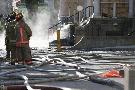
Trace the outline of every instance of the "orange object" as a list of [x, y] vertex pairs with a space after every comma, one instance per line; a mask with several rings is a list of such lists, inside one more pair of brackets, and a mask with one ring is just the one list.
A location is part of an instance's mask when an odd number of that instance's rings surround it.
[[116, 77], [120, 77], [118, 78], [122, 77], [119, 72], [118, 70], [112, 70], [110, 71], [109, 71], [99, 75], [100, 77], [107, 78]]

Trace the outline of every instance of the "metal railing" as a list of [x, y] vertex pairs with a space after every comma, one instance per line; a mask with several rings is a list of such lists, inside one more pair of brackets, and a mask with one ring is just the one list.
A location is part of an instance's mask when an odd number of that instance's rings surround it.
[[93, 6], [89, 6], [85, 8], [81, 11], [76, 11], [76, 13], [73, 13], [75, 14], [68, 17], [66, 17], [62, 20], [59, 20], [58, 23], [57, 23], [49, 28], [50, 29], [55, 28], [53, 27], [57, 27], [63, 24], [64, 23], [72, 22], [73, 23], [78, 23], [81, 21], [79, 20], [85, 19], [92, 16], [94, 11], [94, 7]]

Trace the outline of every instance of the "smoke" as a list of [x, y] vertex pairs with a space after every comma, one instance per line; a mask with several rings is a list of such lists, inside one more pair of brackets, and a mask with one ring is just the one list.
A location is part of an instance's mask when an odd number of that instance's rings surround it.
[[12, 8], [12, 0], [0, 0], [0, 14], [5, 15], [9, 14], [11, 12]]
[[5, 49], [5, 32], [3, 31], [4, 32], [0, 32], [0, 49]]
[[[51, 18], [49, 17], [52, 17], [51, 14], [52, 11], [50, 10], [49, 12], [45, 7], [47, 6], [42, 7], [44, 8], [40, 7], [43, 9], [38, 10], [35, 16], [34, 17], [30, 17], [33, 19], [28, 19], [28, 12], [26, 8], [20, 8], [19, 6], [18, 10], [19, 9], [23, 12], [24, 18], [26, 22], [30, 26], [32, 30], [32, 34], [33, 34], [31, 38], [30, 39], [30, 47], [34, 47], [45, 48], [49, 47], [49, 36], [48, 29], [50, 25], [50, 20]], [[0, 48], [4, 48], [5, 47], [4, 43], [5, 45], [4, 41], [5, 43], [5, 36], [3, 31], [1, 34], [0, 32]], [[12, 5], [14, 9], [18, 8], [16, 7], [16, 3], [15, 2], [17, 1], [17, 2], [21, 0], [19, 0], [11, 0], [10, 1], [14, 1], [12, 2], [11, 3], [11, 7]], [[0, 5], [8, 5], [6, 4], [4, 2], [5, 0], [1, 1], [0, 0]], [[3, 9], [1, 10], [8, 10], [5, 8]], [[4, 6], [0, 6], [1, 8], [2, 7]], [[7, 0], [8, 2], [9, 0]], [[3, 3], [5, 4], [3, 4], [1, 3]]]
[[21, 1], [19, 0], [12, 0], [12, 4], [13, 10], [18, 9], [17, 4], [17, 3]]
[[32, 47], [45, 48], [49, 47], [48, 32], [50, 17], [49, 12], [45, 11], [47, 10], [41, 10], [43, 11], [38, 11], [34, 17], [30, 20], [27, 21], [32, 30], [32, 36], [30, 40], [30, 47]]
[[[57, 29], [60, 30], [60, 39], [65, 39], [70, 36], [70, 25], [72, 24], [68, 24], [66, 25], [62, 25], [61, 28]], [[55, 40], [57, 40], [57, 30], [51, 29], [53, 30], [49, 30], [49, 41], [51, 42]]]
[[[48, 36], [49, 38], [48, 34], [48, 30], [50, 22], [50, 17], [49, 12], [48, 12], [44, 10], [45, 11], [39, 12], [37, 12], [36, 17], [34, 17], [30, 20], [27, 19], [27, 21], [25, 17], [25, 19], [28, 24], [32, 30], [32, 34], [33, 34], [30, 40], [30, 47], [34, 47], [45, 48], [49, 47], [49, 43]], [[0, 48], [5, 48], [5, 36], [4, 32], [1, 32], [0, 35]]]
[[[3, 16], [4, 19], [8, 13], [9, 14], [11, 12], [12, 2], [11, 0], [0, 0], [0, 15], [4, 15]], [[2, 19], [3, 20], [1, 17], [0, 22], [0, 49], [5, 49], [5, 34], [4, 27], [2, 23]]]

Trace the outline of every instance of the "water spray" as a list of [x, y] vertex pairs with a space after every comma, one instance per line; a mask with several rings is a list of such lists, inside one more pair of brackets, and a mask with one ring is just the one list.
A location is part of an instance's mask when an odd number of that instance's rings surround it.
[[17, 3], [21, 1], [19, 0], [13, 0], [12, 3], [13, 11], [16, 10], [18, 10]]

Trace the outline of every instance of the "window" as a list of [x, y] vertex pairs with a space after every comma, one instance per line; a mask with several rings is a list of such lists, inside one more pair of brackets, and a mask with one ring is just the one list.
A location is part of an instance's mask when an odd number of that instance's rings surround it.
[[[101, 0], [101, 15], [104, 17], [113, 17], [113, 13], [114, 15], [116, 13], [116, 17], [127, 17], [128, 15], [128, 1], [126, 0]], [[114, 13], [114, 12], [116, 8], [116, 12]]]

